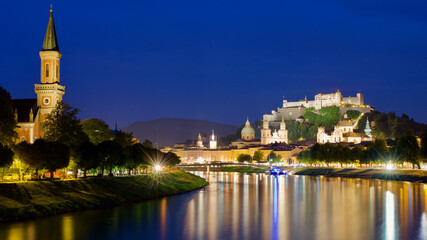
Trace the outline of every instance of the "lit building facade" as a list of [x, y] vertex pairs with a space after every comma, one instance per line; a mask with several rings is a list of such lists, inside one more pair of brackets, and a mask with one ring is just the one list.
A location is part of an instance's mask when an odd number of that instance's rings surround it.
[[341, 108], [343, 112], [350, 110], [357, 110], [363, 113], [370, 112], [372, 107], [364, 104], [364, 97], [363, 93], [357, 93], [355, 97], [343, 97], [342, 93], [338, 90], [337, 92], [325, 94], [321, 93], [315, 95], [314, 100], [307, 100], [307, 98], [297, 101], [293, 102], [289, 102], [284, 99], [283, 102], [282, 107], [277, 108], [277, 110], [272, 110], [270, 114], [265, 114], [262, 120], [266, 120], [272, 124], [277, 126], [282, 118], [285, 120], [296, 120], [300, 117], [303, 116], [307, 108], [313, 108], [318, 110], [324, 107], [337, 106]]
[[267, 161], [267, 157], [272, 151], [284, 161], [288, 161], [295, 162], [297, 155], [303, 150], [307, 148], [305, 147], [282, 145], [283, 146], [277, 145], [279, 146], [257, 146], [245, 148], [218, 149], [164, 149], [161, 151], [168, 152], [172, 152], [176, 154], [181, 160], [181, 164], [204, 163], [221, 162], [226, 163], [230, 163], [237, 162], [237, 159], [240, 154], [247, 154], [253, 156], [256, 151], [262, 152], [264, 157], [263, 161]]
[[17, 123], [18, 142], [26, 141], [32, 144], [37, 139], [43, 136], [42, 124], [48, 114], [50, 114], [56, 107], [58, 102], [62, 101], [62, 98], [65, 93], [65, 87], [60, 84], [60, 66], [61, 52], [60, 54], [54, 23], [52, 10], [50, 10], [50, 15], [42, 49], [39, 53], [41, 60], [40, 84], [35, 84], [35, 92], [37, 95], [37, 99], [13, 99], [14, 116]]
[[345, 120], [341, 121], [335, 126], [333, 131], [331, 132], [326, 131], [324, 127], [319, 127], [317, 135], [317, 142], [323, 144], [328, 142], [331, 143], [351, 143], [358, 144], [362, 142], [368, 141], [372, 141], [372, 137], [368, 119], [367, 121], [364, 133], [360, 133], [354, 132], [354, 129], [357, 124], [357, 120], [354, 124], [351, 120], [347, 119], [343, 119]]
[[269, 123], [265, 118], [263, 122], [263, 127], [261, 130], [261, 145], [266, 145], [274, 143], [288, 143], [288, 132], [286, 128], [286, 125], [284, 121], [284, 118], [282, 118], [282, 123], [281, 121], [279, 130], [276, 130], [272, 131], [269, 127]]

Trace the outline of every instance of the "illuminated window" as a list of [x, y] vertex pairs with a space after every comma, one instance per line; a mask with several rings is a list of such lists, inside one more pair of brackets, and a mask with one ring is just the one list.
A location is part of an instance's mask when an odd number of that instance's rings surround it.
[[23, 135], [20, 139], [21, 144], [22, 142], [26, 142], [26, 137], [24, 136]]
[[49, 63], [46, 63], [45, 70], [45, 77], [49, 77]]
[[56, 78], [60, 77], [59, 76], [59, 66], [60, 65], [56, 64]]

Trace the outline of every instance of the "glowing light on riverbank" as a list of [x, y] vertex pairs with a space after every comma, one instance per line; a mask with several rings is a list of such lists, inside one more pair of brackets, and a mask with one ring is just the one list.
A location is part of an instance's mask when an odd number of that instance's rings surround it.
[[159, 165], [155, 165], [155, 171], [159, 172], [161, 170], [161, 166]]

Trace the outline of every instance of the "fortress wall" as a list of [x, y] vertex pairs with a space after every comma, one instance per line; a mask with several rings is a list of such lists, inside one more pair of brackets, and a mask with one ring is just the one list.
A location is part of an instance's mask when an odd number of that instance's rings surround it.
[[349, 110], [356, 110], [362, 113], [367, 113], [371, 112], [371, 108], [369, 107], [340, 107], [340, 114], [343, 115], [344, 115], [345, 112]]

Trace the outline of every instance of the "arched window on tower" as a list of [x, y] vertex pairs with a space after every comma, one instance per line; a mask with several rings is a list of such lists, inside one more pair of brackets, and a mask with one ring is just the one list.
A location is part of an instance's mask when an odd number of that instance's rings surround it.
[[49, 77], [49, 63], [46, 63], [45, 68], [45, 77]]
[[56, 64], [56, 78], [59, 78], [59, 66], [60, 65]]

